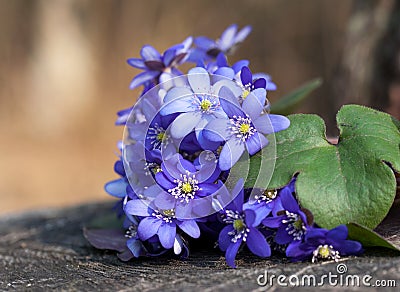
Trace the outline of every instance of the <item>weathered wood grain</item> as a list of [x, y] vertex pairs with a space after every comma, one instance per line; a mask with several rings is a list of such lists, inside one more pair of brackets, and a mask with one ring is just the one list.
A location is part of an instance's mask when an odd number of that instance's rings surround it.
[[[261, 287], [257, 283], [257, 277], [267, 270], [269, 275], [285, 274], [285, 276], [311, 274], [319, 276], [329, 273], [337, 274], [335, 262], [325, 262], [314, 265], [307, 263], [291, 263], [277, 256], [264, 260], [245, 252], [238, 255], [238, 269], [232, 269], [226, 266], [222, 252], [198, 250], [193, 252], [187, 262], [168, 257], [136, 260], [126, 263], [119, 261], [114, 253], [94, 249], [87, 243], [82, 234], [82, 227], [88, 224], [96, 215], [108, 213], [112, 205], [111, 203], [85, 205], [67, 209], [49, 210], [0, 218], [0, 290], [112, 290], [157, 291], [174, 290], [191, 291], [201, 288], [205, 291], [239, 291], [277, 289], [278, 285]], [[347, 274], [358, 275], [370, 274], [374, 279], [395, 279], [400, 286], [400, 259], [388, 250], [370, 250], [362, 257], [343, 258], [340, 262], [346, 264], [348, 268]], [[385, 235], [398, 242], [399, 228], [399, 216], [395, 214], [390, 224], [382, 226]], [[323, 286], [328, 289], [336, 287]]]

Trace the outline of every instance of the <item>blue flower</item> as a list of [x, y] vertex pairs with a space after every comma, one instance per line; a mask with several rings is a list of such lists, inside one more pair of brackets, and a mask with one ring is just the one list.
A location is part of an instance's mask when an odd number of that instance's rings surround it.
[[129, 178], [129, 182], [132, 187], [136, 193], [141, 193], [144, 188], [152, 186], [154, 183], [154, 175], [161, 170], [162, 155], [160, 150], [153, 150], [151, 151], [147, 150], [142, 142], [137, 142], [136, 144], [126, 145], [124, 149], [124, 157], [126, 166], [126, 170]]
[[267, 74], [263, 73], [254, 73], [253, 76], [253, 80], [261, 79], [262, 78], [266, 80], [267, 81], [266, 88], [267, 91], [275, 91], [277, 89], [277, 85], [273, 82], [271, 76]]
[[238, 193], [231, 203], [223, 209], [223, 221], [226, 225], [220, 232], [218, 241], [220, 249], [225, 252], [225, 256], [227, 264], [235, 269], [235, 261], [236, 255], [242, 243], [245, 243], [251, 252], [256, 255], [262, 257], [268, 257], [271, 253], [270, 247], [262, 233], [257, 228], [254, 221], [255, 217], [254, 211], [250, 210], [243, 210], [244, 197], [243, 184], [243, 180], [240, 180], [237, 184], [232, 192], [232, 195]]
[[266, 89], [266, 81], [264, 78], [260, 78], [255, 80], [253, 80], [253, 76], [251, 70], [246, 66], [242, 68], [240, 76], [241, 85], [243, 86], [245, 92], [244, 92], [246, 96], [241, 95], [244, 98], [252, 91], [258, 88], [261, 88]]
[[228, 63], [226, 56], [221, 52], [217, 56], [215, 61], [207, 63], [207, 65], [203, 64], [205, 63], [201, 63], [197, 66], [207, 69], [207, 71], [211, 73], [211, 74], [220, 75], [232, 80], [238, 75], [243, 67], [249, 65], [249, 61], [247, 60], [240, 60], [235, 63], [231, 66]]
[[[199, 143], [194, 132], [192, 132], [186, 136], [181, 140], [179, 142], [179, 151], [182, 151], [187, 154], [194, 154], [199, 151], [202, 151], [203, 149]], [[212, 148], [212, 149], [217, 147], [219, 145], [213, 145], [209, 144], [208, 147]]]
[[162, 209], [174, 209], [177, 219], [198, 218], [206, 216], [212, 213], [211, 195], [217, 191], [219, 187], [214, 183], [218, 178], [220, 174], [220, 170], [216, 165], [215, 159], [208, 161], [202, 161], [201, 165], [196, 165], [182, 158], [181, 154], [177, 154], [162, 162], [160, 171], [154, 175], [156, 184], [143, 191], [143, 195], [151, 200], [156, 207]]
[[299, 244], [303, 240], [306, 233], [311, 226], [311, 225], [308, 221], [306, 214], [302, 211], [292, 194], [294, 191], [294, 179], [290, 184], [280, 190], [279, 195], [283, 210], [279, 211], [275, 216], [265, 218], [262, 222], [263, 225], [270, 228], [277, 228], [277, 232], [275, 238], [275, 242], [281, 245], [289, 244], [289, 246]]
[[303, 261], [311, 258], [313, 263], [319, 260], [333, 260], [338, 261], [340, 256], [349, 255], [359, 255], [362, 251], [362, 246], [359, 242], [346, 239], [348, 236], [348, 230], [346, 225], [340, 225], [335, 228], [328, 230], [320, 228], [311, 228], [305, 236], [304, 240], [301, 244], [288, 247], [285, 254], [293, 261]]
[[[122, 253], [118, 256], [123, 260], [128, 260], [131, 258], [130, 254], [136, 257], [143, 256], [158, 256], [166, 252], [166, 249], [163, 248], [157, 236], [150, 237], [147, 241], [143, 241], [139, 238], [138, 229], [138, 220], [136, 216], [131, 214], [126, 213], [126, 218], [124, 222], [124, 227], [126, 230], [125, 234], [125, 238], [127, 238], [126, 245], [130, 252], [131, 253], [125, 252]], [[189, 250], [186, 242], [180, 234], [176, 234], [175, 236], [173, 248], [175, 255], [181, 255], [182, 258], [187, 258], [189, 254]], [[139, 200], [135, 193], [133, 196], [127, 197], [123, 200], [123, 208], [125, 212], [126, 208], [127, 202], [131, 200]], [[112, 243], [113, 239], [110, 240]]]
[[178, 154], [177, 154], [162, 163], [161, 167], [162, 171], [158, 172], [155, 177], [158, 184], [164, 188], [171, 196], [181, 203], [188, 203], [193, 199], [205, 197], [215, 192], [219, 187], [214, 183], [218, 177], [220, 172], [213, 161], [210, 161], [209, 164], [203, 164], [199, 171], [192, 162], [184, 159]]
[[[251, 91], [257, 88], [263, 88], [269, 91], [273, 91], [277, 89], [276, 84], [272, 80], [271, 76], [267, 74], [263, 73], [258, 73], [252, 74], [248, 68], [249, 64], [249, 60], [240, 60], [232, 65], [232, 67], [229, 66], [226, 56], [222, 52], [217, 55], [216, 60], [205, 65], [200, 62], [198, 66], [206, 68], [208, 72], [217, 75], [221, 75], [230, 79], [234, 79], [242, 88]], [[242, 70], [248, 71], [243, 73]], [[245, 66], [248, 69], [244, 69]], [[245, 85], [249, 85], [248, 87]]]
[[130, 224], [127, 228], [127, 229], [125, 233], [125, 238], [127, 238], [127, 240], [126, 245], [134, 257], [139, 257], [147, 254], [148, 252], [139, 238], [137, 231], [138, 227], [138, 224], [136, 219], [128, 215]]
[[153, 119], [148, 126], [146, 136], [146, 140], [145, 144], [146, 148], [150, 150], [164, 148], [162, 149], [172, 148], [168, 150], [173, 151], [175, 148], [175, 146], [169, 145], [174, 143], [167, 130], [170, 125], [177, 115], [175, 114], [163, 116], [158, 113], [153, 117]]
[[196, 62], [208, 60], [208, 59], [217, 57], [220, 52], [227, 54], [231, 53], [235, 48], [238, 43], [243, 42], [248, 35], [251, 31], [251, 26], [246, 26], [238, 32], [238, 27], [235, 23], [226, 29], [222, 34], [219, 39], [215, 41], [207, 37], [202, 36], [195, 38], [194, 42], [197, 47], [193, 49], [189, 58], [190, 61]]
[[120, 177], [120, 178], [106, 183], [104, 187], [105, 191], [112, 196], [122, 199], [127, 195], [127, 188], [129, 185], [129, 183], [127, 179], [121, 156], [119, 156], [119, 160], [116, 161], [114, 165], [114, 170]]
[[143, 217], [140, 221], [137, 230], [140, 240], [144, 241], [149, 239], [155, 235], [157, 235], [162, 246], [166, 249], [172, 248], [177, 234], [176, 227], [178, 227], [185, 233], [194, 238], [198, 238], [200, 235], [200, 230], [195, 220], [193, 219], [183, 220], [179, 220], [176, 218], [174, 209], [165, 209], [151, 208], [141, 200], [134, 199], [127, 202], [125, 206], [125, 212], [128, 214]]
[[277, 214], [277, 212], [283, 209], [281, 201], [278, 195], [277, 190], [269, 190], [253, 189], [254, 196], [248, 199], [250, 200], [244, 204], [244, 209], [253, 210], [255, 214], [255, 225], [259, 225], [270, 213]]
[[229, 119], [223, 118], [215, 119], [209, 122], [204, 129], [203, 136], [207, 139], [214, 142], [221, 142], [226, 141], [220, 154], [219, 161], [220, 170], [229, 170], [239, 159], [246, 149], [250, 155], [253, 155], [269, 143], [267, 139], [263, 134], [269, 134], [283, 130], [289, 127], [290, 121], [284, 116], [268, 114], [263, 114], [263, 111], [266, 99], [266, 93], [265, 89], [258, 88], [248, 94], [240, 106], [238, 98], [229, 88], [222, 87], [219, 93], [221, 106], [227, 115]]
[[[152, 238], [145, 242], [141, 241], [138, 235], [138, 222], [135, 217], [127, 214], [126, 225], [124, 224], [125, 233], [120, 230], [122, 229], [85, 229], [84, 234], [91, 244], [97, 248], [102, 249], [115, 250], [119, 252], [118, 257], [123, 261], [128, 261], [134, 257], [149, 256], [159, 256], [167, 251], [160, 246], [158, 239]], [[127, 198], [123, 201], [125, 206]]]
[[153, 85], [167, 80], [171, 78], [182, 74], [177, 68], [177, 66], [183, 63], [188, 56], [189, 49], [192, 43], [192, 38], [190, 37], [180, 44], [175, 45], [167, 50], [161, 55], [154, 47], [147, 45], [142, 48], [140, 54], [142, 58], [131, 58], [127, 60], [128, 64], [136, 68], [144, 70], [144, 71], [136, 76], [132, 81], [129, 88], [133, 89], [143, 84], [148, 90]]
[[134, 107], [129, 107], [129, 108], [118, 111], [117, 114], [118, 117], [115, 123], [115, 125], [125, 125], [133, 108]]
[[173, 114], [164, 116], [161, 115], [158, 110], [161, 106], [161, 102], [154, 97], [154, 94], [149, 94], [140, 100], [138, 104], [140, 106], [135, 106], [134, 111], [126, 123], [126, 127], [125, 130], [127, 135], [123, 138], [129, 145], [132, 141], [143, 143], [145, 146], [146, 150], [162, 150], [164, 158], [177, 152], [177, 147], [175, 142], [168, 131], [168, 128], [177, 115]]
[[222, 86], [231, 85], [232, 90], [237, 90], [238, 88], [234, 82], [227, 80], [222, 80], [212, 85], [209, 74], [204, 68], [197, 67], [190, 70], [188, 74], [188, 80], [190, 87], [174, 87], [164, 96], [164, 105], [159, 112], [163, 115], [167, 115], [175, 113], [180, 113], [178, 117], [172, 122], [170, 130], [172, 136], [178, 139], [184, 137], [194, 130], [200, 145], [206, 149], [210, 147], [215, 147], [215, 145], [204, 145], [201, 143], [206, 143], [201, 136], [201, 132], [208, 122], [218, 117], [227, 117], [222, 109], [220, 103], [218, 96], [218, 92]]
[[173, 247], [174, 253], [177, 255], [181, 255], [182, 260], [183, 259], [187, 259], [188, 258], [190, 253], [188, 245], [185, 239], [180, 234], [176, 234]]
[[237, 81], [243, 89], [243, 92], [241, 96], [242, 99], [245, 99], [249, 93], [259, 88], [265, 89], [268, 90], [276, 90], [276, 86], [272, 81], [270, 76], [266, 74], [260, 73], [255, 74], [253, 75], [249, 68], [247, 66], [243, 66], [241, 69], [240, 74], [240, 78], [237, 79]]

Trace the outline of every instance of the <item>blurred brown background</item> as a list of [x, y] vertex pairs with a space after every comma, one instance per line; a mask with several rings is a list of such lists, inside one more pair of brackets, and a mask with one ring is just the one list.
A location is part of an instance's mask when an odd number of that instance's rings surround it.
[[[151, 44], [161, 51], [191, 35], [195, 36], [204, 35], [215, 38], [231, 23], [253, 25], [253, 33], [230, 59], [231, 63], [242, 58], [250, 59], [252, 71], [264, 71], [270, 73], [280, 89], [268, 95], [272, 102], [312, 78], [322, 77], [325, 83], [297, 111], [320, 114], [327, 122], [329, 134], [335, 134], [334, 115], [342, 103], [356, 102], [370, 105], [396, 113], [399, 88], [397, 66], [398, 36], [398, 10], [396, 1], [339, 1], [319, 0], [297, 1], [286, 0], [212, 1], [163, 1], [153, 0], [139, 1], [73, 0], [0, 0], [0, 213], [74, 204], [80, 202], [108, 199], [102, 187], [105, 182], [116, 177], [112, 169], [116, 156], [116, 143], [122, 136], [122, 129], [114, 126], [115, 112], [131, 105], [140, 92], [128, 90], [131, 78], [139, 72], [126, 64], [125, 59], [138, 56], [142, 45]], [[378, 48], [383, 48], [384, 54], [376, 53]]]

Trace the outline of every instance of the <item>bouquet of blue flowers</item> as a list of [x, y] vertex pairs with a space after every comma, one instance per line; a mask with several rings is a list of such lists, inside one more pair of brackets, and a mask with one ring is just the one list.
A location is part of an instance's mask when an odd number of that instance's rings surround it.
[[[243, 59], [230, 66], [227, 57], [252, 30], [248, 25], [240, 30], [233, 24], [215, 41], [206, 37], [189, 38], [161, 53], [149, 45], [142, 47], [139, 58], [127, 59], [128, 64], [144, 71], [133, 78], [129, 88], [144, 87], [141, 96], [133, 106], [119, 112], [116, 124], [125, 126], [123, 140], [118, 144], [121, 154], [113, 169], [121, 177], [104, 185], [106, 192], [120, 200], [115, 208], [124, 221], [120, 231], [100, 230], [85, 230], [86, 236], [95, 247], [118, 250], [120, 259], [125, 261], [142, 256], [157, 256], [167, 253], [185, 258], [189, 256], [189, 243], [200, 238], [213, 244], [224, 252], [227, 264], [234, 268], [237, 253], [244, 248], [260, 257], [267, 258], [274, 252], [281, 253], [293, 261], [337, 260], [343, 256], [360, 254], [363, 250], [360, 242], [348, 239], [348, 227], [344, 224], [338, 224], [326, 229], [314, 222], [312, 211], [298, 203], [297, 188], [298, 173], [293, 173], [284, 184], [271, 188], [266, 182], [271, 180], [278, 156], [275, 133], [287, 131], [291, 126], [291, 120], [282, 115], [270, 113], [270, 105], [266, 93], [277, 88], [269, 75], [262, 73], [253, 74], [249, 68], [249, 61]], [[192, 65], [186, 75], [178, 69], [183, 63]], [[281, 143], [295, 147], [296, 142], [288, 139]]]

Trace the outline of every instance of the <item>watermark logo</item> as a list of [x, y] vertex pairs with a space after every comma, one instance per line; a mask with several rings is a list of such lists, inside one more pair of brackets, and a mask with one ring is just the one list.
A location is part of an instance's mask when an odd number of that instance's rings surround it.
[[294, 275], [278, 274], [280, 275], [270, 274], [266, 269], [264, 273], [257, 276], [257, 284], [264, 287], [268, 286], [270, 287], [274, 286], [287, 287], [322, 287], [326, 286], [337, 287], [397, 287], [397, 281], [393, 279], [374, 279], [370, 274], [361, 275], [349, 274], [347, 265], [343, 263], [339, 263], [336, 267], [336, 271], [320, 275], [306, 274], [302, 275], [292, 274]]
[[337, 273], [342, 274], [348, 273], [347, 272], [347, 266], [345, 264], [341, 263], [337, 265], [336, 269]]

